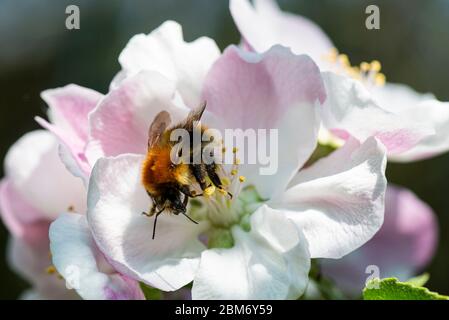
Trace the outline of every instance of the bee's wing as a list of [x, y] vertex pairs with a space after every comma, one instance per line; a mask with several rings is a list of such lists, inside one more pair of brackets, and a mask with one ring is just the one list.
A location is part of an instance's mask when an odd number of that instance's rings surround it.
[[190, 123], [193, 124], [193, 122], [197, 122], [200, 121], [203, 114], [205, 110], [207, 104], [205, 100], [199, 107], [195, 109], [190, 112], [187, 118], [186, 123]]
[[171, 123], [171, 119], [170, 114], [166, 111], [161, 111], [161, 112], [157, 114], [151, 125], [149, 129], [148, 138], [148, 148], [151, 148], [158, 140], [165, 130], [169, 127]]

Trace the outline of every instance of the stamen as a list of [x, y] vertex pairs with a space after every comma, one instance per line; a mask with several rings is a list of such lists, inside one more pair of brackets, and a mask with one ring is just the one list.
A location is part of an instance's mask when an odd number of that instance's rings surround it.
[[362, 62], [360, 65], [360, 67], [361, 71], [365, 72], [369, 71], [370, 67], [370, 64], [366, 62]]
[[57, 273], [57, 272], [56, 268], [52, 265], [48, 267], [47, 267], [45, 271], [47, 274], [52, 275]]
[[349, 57], [345, 54], [341, 54], [334, 48], [332, 48], [329, 54], [325, 58], [336, 65], [337, 73], [338, 71], [364, 83], [369, 86], [381, 86], [385, 84], [386, 78], [384, 74], [380, 72], [382, 68], [381, 64], [378, 60], [374, 60], [369, 63], [367, 62], [361, 62], [359, 66], [352, 66], [350, 62]]
[[378, 73], [377, 75], [376, 73], [375, 79], [375, 83], [379, 86], [383, 86], [385, 84], [386, 80], [386, 78], [384, 74], [382, 73]]
[[232, 170], [231, 171], [231, 175], [233, 176], [237, 175], [238, 171], [239, 170], [234, 169]]
[[349, 59], [349, 57], [345, 54], [340, 54], [338, 57], [339, 62], [344, 66], [349, 66], [351, 65]]
[[204, 195], [208, 196], [212, 196], [214, 194], [216, 189], [215, 186], [212, 185], [208, 187], [204, 190]]
[[371, 63], [371, 70], [373, 70], [375, 72], [379, 72], [381, 69], [381, 63], [377, 60], [373, 60]]
[[241, 176], [240, 175], [239, 180], [241, 183], [245, 182], [246, 178], [247, 177]]

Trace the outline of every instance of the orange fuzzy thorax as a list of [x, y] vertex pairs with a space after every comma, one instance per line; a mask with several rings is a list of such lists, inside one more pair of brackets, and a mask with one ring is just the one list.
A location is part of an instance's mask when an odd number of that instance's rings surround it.
[[168, 145], [167, 146], [151, 148], [148, 152], [142, 166], [142, 182], [145, 188], [149, 193], [156, 194], [158, 193], [158, 185], [166, 184], [170, 183], [189, 184], [189, 166], [184, 164], [174, 165], [173, 164], [170, 157], [171, 149]]

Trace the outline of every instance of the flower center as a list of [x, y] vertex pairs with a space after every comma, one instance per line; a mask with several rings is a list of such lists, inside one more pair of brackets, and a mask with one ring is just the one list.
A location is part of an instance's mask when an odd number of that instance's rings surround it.
[[369, 63], [367, 62], [362, 62], [357, 66], [352, 66], [349, 59], [347, 55], [339, 53], [337, 49], [333, 48], [329, 54], [324, 57], [325, 60], [335, 65], [336, 72], [344, 74], [362, 82], [363, 83], [368, 86], [382, 86], [386, 83], [386, 78], [384, 74], [380, 72], [382, 67], [380, 62], [378, 60], [374, 60]]
[[249, 232], [249, 216], [263, 203], [254, 186], [242, 186], [247, 179], [239, 173], [239, 159], [236, 158], [237, 149], [233, 149], [234, 159], [231, 169], [227, 172], [223, 168], [222, 178], [223, 190], [212, 186], [208, 188], [203, 192], [204, 196], [191, 201], [190, 214], [194, 219], [209, 221], [211, 227], [201, 237], [202, 241], [207, 243], [209, 247], [232, 247], [233, 243], [231, 228], [236, 225]]

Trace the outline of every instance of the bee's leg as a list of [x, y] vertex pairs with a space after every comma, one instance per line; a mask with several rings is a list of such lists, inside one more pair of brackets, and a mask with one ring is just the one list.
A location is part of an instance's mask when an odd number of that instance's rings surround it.
[[185, 211], [187, 207], [188, 203], [189, 195], [185, 194], [184, 193], [183, 205], [183, 210]]
[[216, 171], [217, 169], [216, 164], [214, 163], [210, 164], [205, 164], [206, 171], [208, 176], [214, 185], [216, 187], [227, 192], [227, 193], [232, 199], [233, 195], [232, 194], [228, 192], [223, 188], [223, 184], [219, 176]]
[[153, 229], [153, 234], [152, 239], [154, 240], [155, 238], [155, 234], [157, 222], [158, 216], [165, 210], [165, 206], [164, 208], [156, 213]]
[[[199, 197], [203, 195], [204, 194], [197, 194], [195, 191], [191, 190], [190, 189], [188, 186], [178, 186], [179, 191], [185, 195], [188, 200], [188, 197], [193, 198]], [[184, 201], [186, 201], [185, 199]]]
[[144, 215], [148, 217], [152, 217], [155, 214], [156, 210], [156, 206], [154, 205], [153, 204], [152, 208], [151, 208], [149, 213], [145, 212], [142, 212], [142, 215]]
[[193, 175], [199, 184], [201, 188], [203, 191], [208, 187], [206, 183], [206, 176], [207, 172], [202, 164], [192, 164], [191, 166], [191, 170]]

